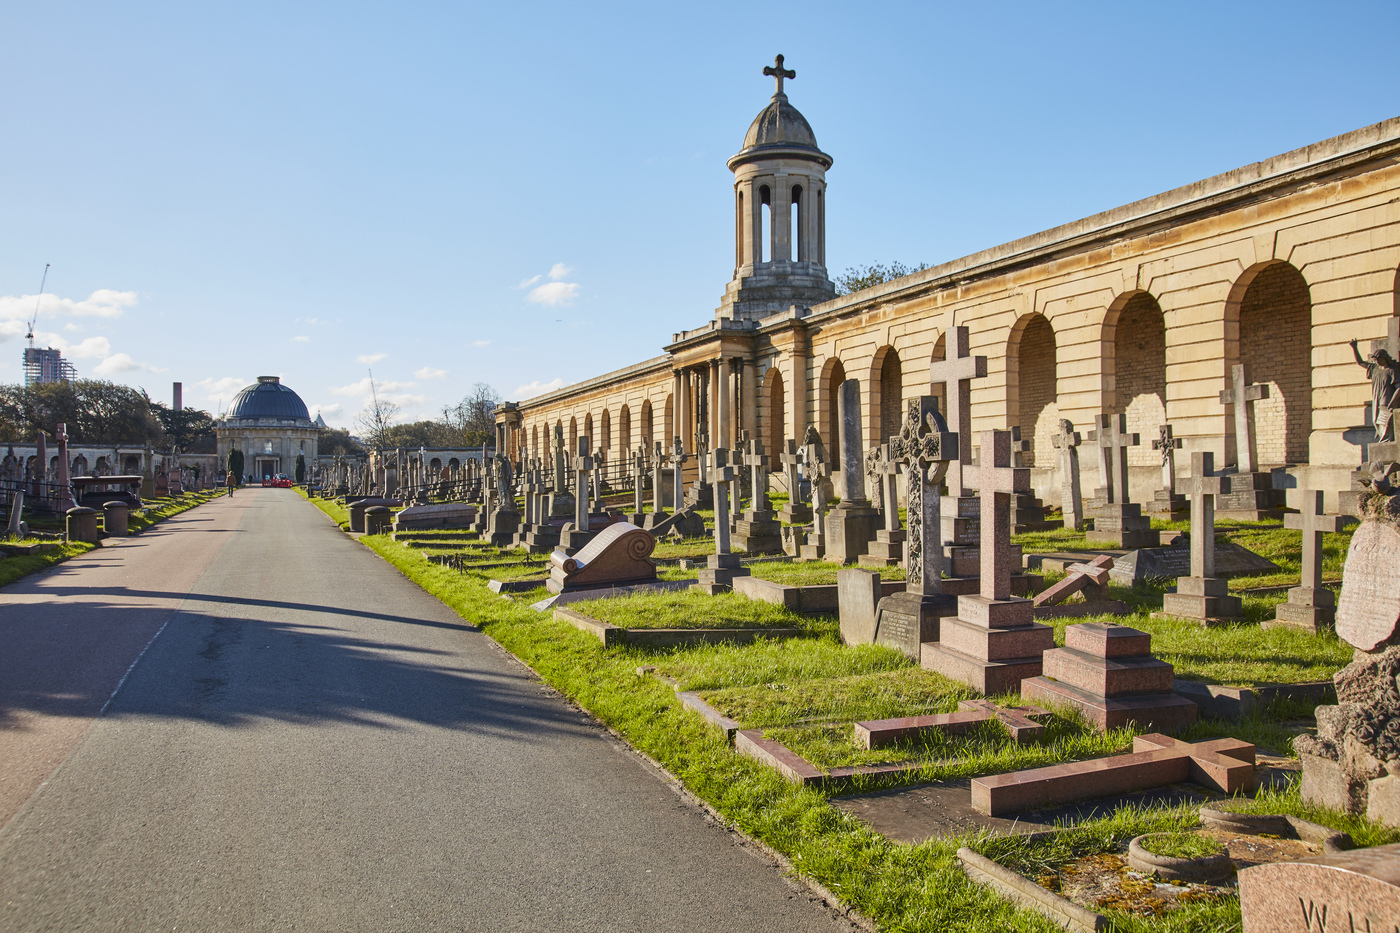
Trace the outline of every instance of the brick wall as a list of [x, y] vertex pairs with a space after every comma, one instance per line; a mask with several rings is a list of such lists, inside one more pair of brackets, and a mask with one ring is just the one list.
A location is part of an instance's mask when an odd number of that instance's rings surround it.
[[1240, 306], [1240, 361], [1246, 365], [1246, 378], [1252, 383], [1269, 383], [1271, 396], [1254, 404], [1257, 448], [1260, 464], [1271, 465], [1307, 461], [1311, 418], [1311, 302], [1307, 283], [1296, 268], [1280, 261], [1259, 272], [1246, 290]]
[[1057, 398], [1056, 381], [1056, 345], [1054, 329], [1043, 315], [1035, 314], [1021, 334], [1017, 355], [1019, 395], [1019, 416], [1016, 423], [1020, 425], [1025, 437], [1035, 431], [1034, 448], [1023, 460], [1026, 466], [1047, 467], [1054, 463], [1049, 438], [1055, 427], [1058, 410], [1052, 415], [1045, 410], [1053, 406]]
[[765, 417], [764, 443], [770, 457], [777, 464], [776, 458], [784, 450], [785, 392], [782, 375], [774, 367], [767, 382], [767, 403]]
[[1115, 329], [1115, 396], [1113, 412], [1126, 414], [1128, 432], [1140, 434], [1140, 446], [1128, 449], [1130, 466], [1160, 465], [1160, 453], [1152, 450], [1151, 442], [1159, 436], [1159, 425], [1166, 423], [1165, 403], [1166, 387], [1166, 350], [1164, 317], [1156, 299], [1146, 292], [1132, 296], [1122, 310]]

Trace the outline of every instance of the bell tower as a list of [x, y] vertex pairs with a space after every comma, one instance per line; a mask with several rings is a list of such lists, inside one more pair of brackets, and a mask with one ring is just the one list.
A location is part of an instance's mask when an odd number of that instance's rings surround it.
[[774, 66], [763, 68], [763, 74], [775, 78], [775, 94], [751, 124], [740, 152], [728, 160], [728, 167], [734, 174], [736, 267], [715, 316], [740, 320], [757, 320], [795, 305], [807, 306], [834, 298], [835, 289], [827, 274], [825, 251], [825, 172], [834, 160], [819, 149], [810, 125], [784, 94], [784, 81], [796, 78], [796, 71], [784, 69], [784, 56], [777, 55]]

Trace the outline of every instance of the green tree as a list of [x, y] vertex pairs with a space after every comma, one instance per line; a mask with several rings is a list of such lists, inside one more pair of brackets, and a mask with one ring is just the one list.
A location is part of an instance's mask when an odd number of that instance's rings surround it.
[[240, 450], [234, 449], [229, 452], [226, 465], [227, 471], [233, 475], [235, 479], [235, 485], [241, 485], [241, 481], [244, 474], [244, 458], [243, 454]]
[[305, 477], [306, 467], [304, 455], [299, 453], [296, 458], [294, 472], [294, 480], [296, 484], [300, 485], [305, 482]]
[[837, 295], [842, 296], [896, 279], [928, 268], [928, 263], [918, 263], [912, 269], [896, 261], [886, 266], [879, 264], [849, 268], [835, 279], [836, 291]]
[[216, 450], [216, 437], [214, 420], [208, 412], [191, 408], [185, 408], [178, 411], [154, 401], [150, 403], [152, 413], [160, 424], [164, 435], [161, 443], [176, 446], [182, 451], [194, 453], [208, 453]]
[[364, 447], [346, 430], [327, 427], [318, 430], [317, 450], [319, 455], [324, 456], [364, 454]]
[[495, 436], [495, 409], [503, 399], [489, 384], [479, 382], [473, 386], [471, 392], [456, 405], [443, 409], [443, 423], [457, 433], [461, 439], [440, 446], [475, 446], [491, 442]]

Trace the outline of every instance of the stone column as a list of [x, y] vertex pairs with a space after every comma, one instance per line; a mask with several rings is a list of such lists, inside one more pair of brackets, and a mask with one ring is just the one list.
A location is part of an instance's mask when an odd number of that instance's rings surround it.
[[[740, 414], [741, 429], [747, 431], [754, 437], [760, 436], [757, 427], [759, 403], [757, 385], [757, 365], [739, 357], [736, 362], [740, 369], [741, 399], [742, 406]], [[782, 429], [779, 425], [779, 438], [784, 437], [781, 433]]]
[[714, 448], [729, 447], [733, 415], [732, 387], [733, 383], [733, 364], [731, 360], [725, 359], [716, 361], [712, 365], [717, 378], [716, 401], [716, 430], [712, 435]]
[[[708, 414], [706, 432], [710, 439], [711, 449], [728, 446], [721, 435], [721, 381], [722, 373], [720, 360], [710, 360], [708, 372], [707, 395]], [[726, 400], [728, 392], [724, 393]]]
[[[681, 433], [684, 420], [685, 401], [688, 390], [686, 375], [684, 369], [677, 369], [673, 371], [672, 412], [672, 423], [676, 433]], [[659, 430], [655, 422], [656, 416], [653, 411], [653, 434], [664, 434], [664, 416]]]

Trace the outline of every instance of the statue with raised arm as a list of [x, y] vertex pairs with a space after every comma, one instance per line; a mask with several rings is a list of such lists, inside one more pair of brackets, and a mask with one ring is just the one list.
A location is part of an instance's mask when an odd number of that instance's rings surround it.
[[1393, 410], [1400, 395], [1400, 365], [1384, 348], [1374, 350], [1364, 359], [1360, 356], [1357, 339], [1351, 339], [1350, 345], [1357, 364], [1365, 368], [1372, 383], [1373, 409], [1376, 443], [1396, 441], [1394, 422], [1392, 418]]

